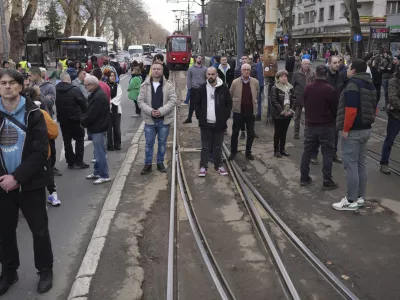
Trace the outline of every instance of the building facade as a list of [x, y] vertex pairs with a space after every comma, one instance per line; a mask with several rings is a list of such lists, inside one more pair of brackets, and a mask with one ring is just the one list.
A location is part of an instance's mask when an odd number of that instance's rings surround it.
[[[304, 49], [316, 48], [320, 58], [328, 50], [336, 50], [340, 53], [345, 53], [349, 48], [349, 43], [352, 43], [351, 31], [347, 20], [344, 15], [346, 10], [343, 0], [334, 0], [330, 1], [322, 0], [296, 0], [296, 4], [293, 11], [292, 17], [294, 21], [292, 30], [293, 46], [298, 45]], [[364, 45], [365, 49], [369, 48], [372, 51], [389, 47], [388, 34], [374, 35], [377, 38], [369, 39], [370, 31], [379, 31], [386, 28], [386, 23], [387, 7], [390, 1], [380, 1], [358, 0], [358, 9], [359, 13]], [[280, 26], [280, 21], [282, 17], [278, 13], [277, 37], [281, 36], [285, 34]]]

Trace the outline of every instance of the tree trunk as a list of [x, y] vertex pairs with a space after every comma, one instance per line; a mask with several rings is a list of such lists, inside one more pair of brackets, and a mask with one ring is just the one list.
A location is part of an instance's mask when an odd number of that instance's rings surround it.
[[362, 36], [359, 14], [357, 7], [357, 0], [344, 0], [345, 8], [346, 6], [346, 11], [344, 15], [348, 21], [350, 25], [352, 42], [351, 47], [351, 56], [355, 58], [363, 58], [364, 54], [364, 45], [362, 41], [357, 44], [353, 39], [354, 35], [358, 34]]
[[[86, 32], [88, 32], [88, 34], [86, 35], [91, 36], [93, 36], [93, 20], [91, 16], [90, 16], [85, 23], [82, 28], [81, 31], [80, 35], [83, 36], [84, 36]], [[89, 31], [90, 27], [92, 32], [90, 33], [87, 31]]]
[[70, 0], [67, 4], [66, 0], [59, 0], [60, 3], [67, 17], [65, 25], [64, 36], [79, 35], [81, 32], [81, 27], [80, 16], [79, 14], [81, 1], [79, 0]]
[[10, 56], [16, 62], [20, 60], [25, 51], [27, 35], [28, 29], [32, 21], [37, 9], [37, 0], [29, 0], [28, 6], [24, 15], [23, 16], [22, 0], [12, 0], [12, 9], [11, 13], [9, 30], [10, 38], [10, 47], [11, 51]]
[[114, 36], [113, 37], [113, 51], [117, 52], [118, 50], [119, 31], [117, 24], [117, 22], [116, 17], [115, 15], [112, 19], [112, 24]]

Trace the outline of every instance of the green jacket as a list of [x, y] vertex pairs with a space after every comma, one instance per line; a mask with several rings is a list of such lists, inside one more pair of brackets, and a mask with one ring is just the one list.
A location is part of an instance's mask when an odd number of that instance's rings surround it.
[[141, 75], [134, 75], [130, 80], [128, 87], [128, 97], [130, 100], [137, 101], [140, 91], [140, 89], [142, 82]]

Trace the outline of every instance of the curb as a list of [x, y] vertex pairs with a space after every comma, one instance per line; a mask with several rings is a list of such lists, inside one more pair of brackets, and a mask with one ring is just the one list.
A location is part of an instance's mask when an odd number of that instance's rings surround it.
[[121, 198], [121, 194], [130, 171], [138, 151], [138, 144], [141, 136], [144, 130], [144, 122], [142, 122], [135, 135], [128, 150], [124, 160], [118, 172], [104, 204], [84, 257], [69, 294], [67, 300], [87, 300], [89, 293], [91, 281], [96, 271], [100, 258], [103, 249], [105, 244], [108, 232], [116, 210]]

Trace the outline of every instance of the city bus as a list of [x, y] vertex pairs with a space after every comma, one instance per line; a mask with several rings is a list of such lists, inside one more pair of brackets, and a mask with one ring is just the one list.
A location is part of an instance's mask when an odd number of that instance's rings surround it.
[[144, 54], [151, 53], [151, 48], [150, 44], [142, 44], [143, 52]]
[[192, 49], [191, 36], [187, 36], [178, 34], [176, 35], [168, 36], [166, 43], [166, 58], [167, 66], [171, 69], [176, 68], [174, 67], [179, 66], [184, 69], [188, 69], [192, 53]]
[[56, 38], [56, 44], [58, 48], [57, 54], [58, 58], [61, 58], [63, 54], [67, 55], [68, 60], [76, 60], [80, 61], [87, 72], [90, 72], [93, 68], [91, 60], [91, 56], [96, 56], [100, 68], [103, 65], [104, 59], [108, 58], [107, 41], [105, 38], [101, 37], [77, 36], [72, 36], [65, 38]]

